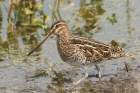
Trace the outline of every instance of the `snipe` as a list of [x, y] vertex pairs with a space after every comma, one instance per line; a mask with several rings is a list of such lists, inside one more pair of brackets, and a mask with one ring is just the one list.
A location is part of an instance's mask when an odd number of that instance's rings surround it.
[[45, 42], [45, 40], [53, 34], [55, 34], [57, 37], [57, 42], [56, 40], [58, 52], [62, 60], [67, 63], [73, 66], [76, 66], [84, 69], [85, 71], [85, 76], [81, 79], [78, 81], [74, 83], [74, 85], [78, 84], [83, 80], [88, 77], [87, 68], [89, 66], [95, 65], [96, 64], [106, 59], [110, 59], [117, 58], [125, 56], [133, 57], [132, 55], [127, 53], [123, 51], [121, 47], [117, 46], [113, 46], [110, 44], [105, 44], [96, 40], [88, 38], [80, 37], [75, 37], [71, 36], [71, 35], [68, 29], [67, 24], [63, 21], [56, 21], [52, 26], [50, 32], [41, 43], [38, 44], [28, 55], [28, 56], [34, 52], [37, 48]]

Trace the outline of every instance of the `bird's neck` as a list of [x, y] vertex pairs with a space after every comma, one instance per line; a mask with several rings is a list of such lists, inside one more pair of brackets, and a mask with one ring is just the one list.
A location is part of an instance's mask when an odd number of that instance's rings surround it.
[[72, 37], [69, 31], [65, 32], [62, 33], [64, 34], [58, 35], [57, 36], [57, 44], [58, 46], [63, 44], [64, 45], [70, 44], [70, 40]]

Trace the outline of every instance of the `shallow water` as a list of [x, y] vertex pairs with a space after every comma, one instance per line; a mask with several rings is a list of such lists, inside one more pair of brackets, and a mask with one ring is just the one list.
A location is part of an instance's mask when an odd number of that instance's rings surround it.
[[[131, 60], [129, 57], [125, 57], [117, 59], [106, 61], [100, 64], [99, 63], [102, 76], [100, 83], [99, 79], [94, 76], [97, 72], [94, 66], [89, 68], [88, 72], [91, 76], [84, 80], [80, 85], [74, 86], [73, 87], [72, 82], [78, 80], [84, 76], [84, 69], [73, 68], [69, 65], [63, 62], [60, 58], [57, 52], [56, 44], [55, 40], [57, 39], [53, 36], [46, 41], [38, 50], [28, 57], [26, 56], [30, 50], [46, 36], [49, 30], [45, 31], [41, 28], [19, 27], [15, 27], [12, 33], [7, 33], [7, 27], [8, 23], [7, 18], [8, 14], [5, 9], [3, 4], [0, 2], [0, 7], [2, 10], [2, 24], [0, 27], [1, 28], [2, 26], [0, 38], [1, 43], [0, 45], [1, 49], [0, 56], [0, 91], [3, 93], [33, 93], [43, 93], [51, 91], [58, 92], [78, 92], [109, 93], [139, 93], [140, 89], [140, 61], [139, 63], [140, 55], [140, 30], [139, 21], [140, 17], [139, 4], [140, 4], [139, 0], [134, 0], [132, 1], [128, 0], [124, 1], [120, 0], [103, 0], [96, 1], [92, 0], [81, 0], [81, 2], [73, 0], [62, 2], [60, 4], [59, 14], [55, 8], [55, 12], [56, 18], [52, 13], [50, 6], [54, 6], [55, 0], [45, 0], [43, 8], [44, 13], [51, 17], [51, 21], [47, 21], [50, 27], [53, 22], [52, 20], [60, 19], [61, 18], [66, 21], [72, 34], [75, 36], [93, 37], [94, 38], [105, 43], [109, 43], [113, 40], [126, 45], [124, 48], [125, 51], [134, 55], [135, 60]], [[111, 16], [114, 12], [117, 20], [115, 23], [111, 23], [107, 18]], [[127, 73], [124, 63], [125, 60], [129, 65], [129, 72]], [[5, 4], [9, 9], [9, 4], [6, 0]], [[98, 26], [93, 25], [98, 21]], [[37, 11], [36, 15], [37, 19], [39, 14]], [[116, 71], [118, 67], [119, 71]], [[90, 2], [93, 1], [93, 3]]]

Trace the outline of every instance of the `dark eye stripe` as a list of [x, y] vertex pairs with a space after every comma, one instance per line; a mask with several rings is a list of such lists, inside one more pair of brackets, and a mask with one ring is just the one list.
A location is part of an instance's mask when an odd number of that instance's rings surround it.
[[65, 25], [67, 24], [63, 21], [58, 21], [54, 23], [51, 27], [52, 30], [54, 26], [55, 28], [55, 29], [63, 25], [67, 26]]
[[56, 27], [57, 28], [61, 26], [61, 24], [57, 24]]

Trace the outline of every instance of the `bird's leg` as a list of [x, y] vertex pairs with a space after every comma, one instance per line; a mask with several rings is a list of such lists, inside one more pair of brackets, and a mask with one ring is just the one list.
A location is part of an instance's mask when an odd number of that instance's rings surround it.
[[82, 81], [88, 77], [88, 73], [86, 69], [85, 72], [85, 76], [76, 82], [73, 82], [73, 85], [77, 85], [78, 84]]
[[96, 64], [95, 66], [98, 71], [99, 82], [101, 79], [100, 67]]
[[125, 61], [124, 62], [127, 73], [129, 70], [130, 65]]

